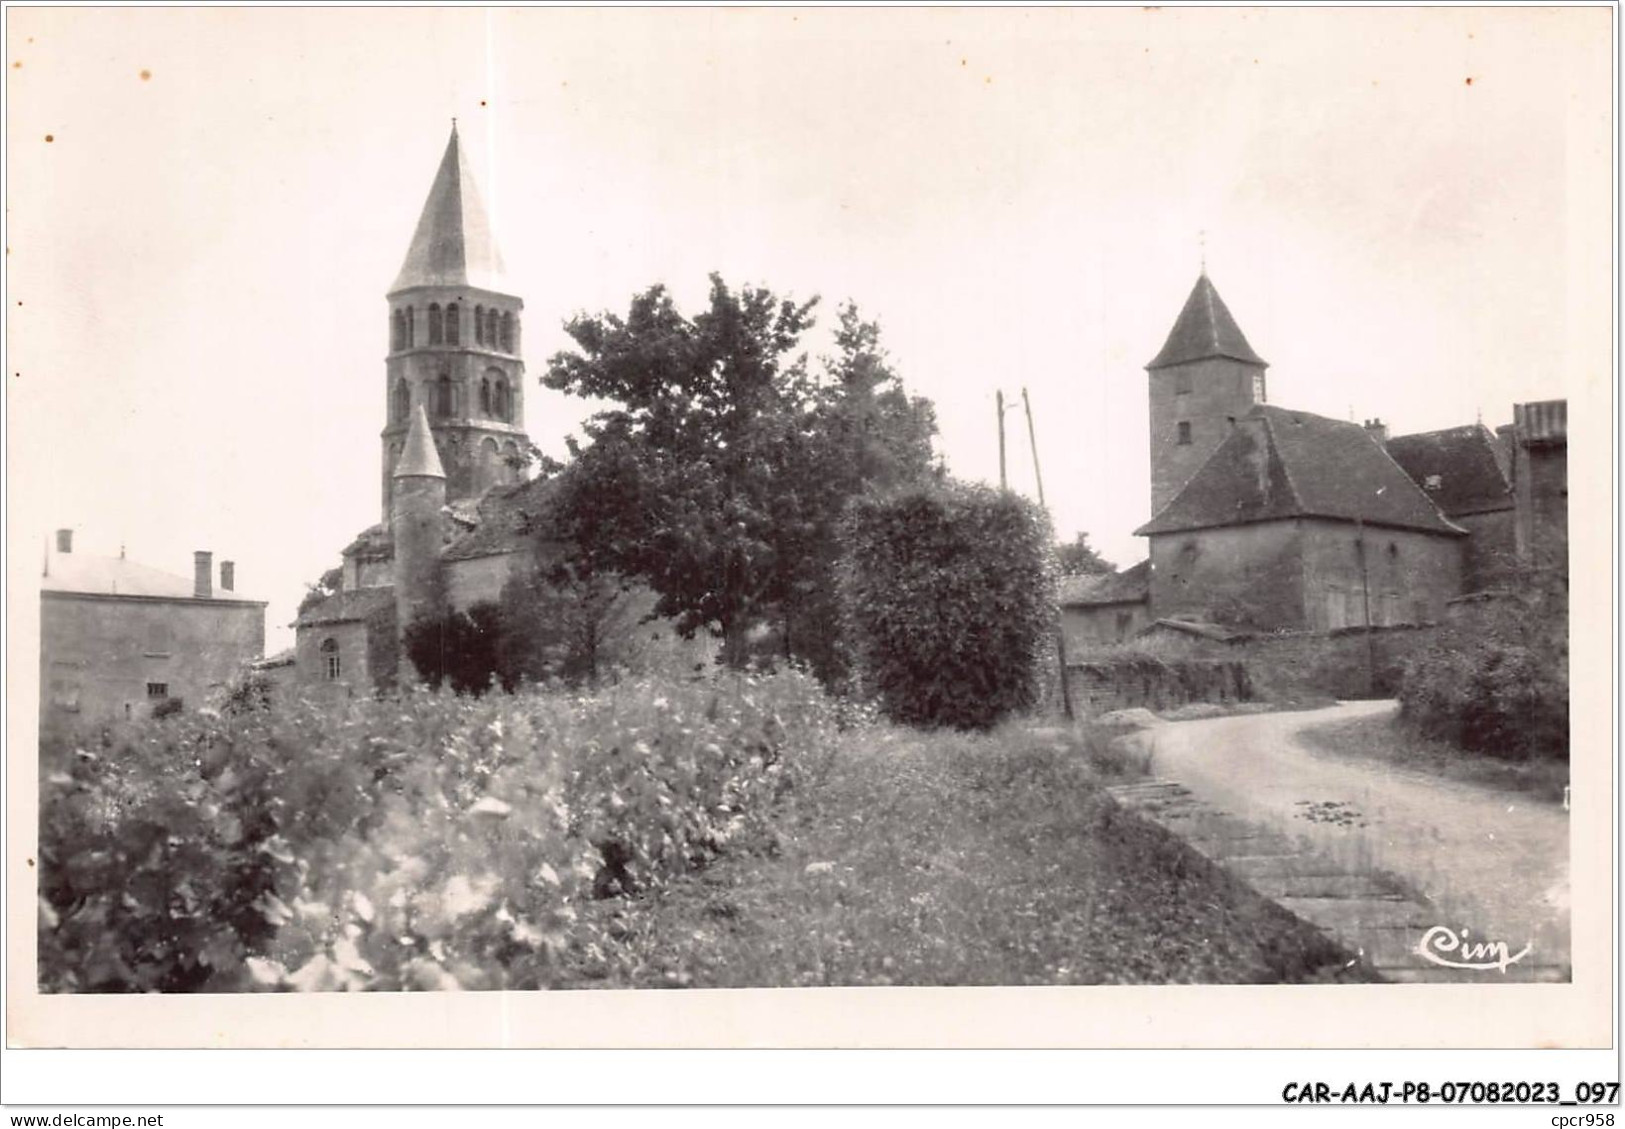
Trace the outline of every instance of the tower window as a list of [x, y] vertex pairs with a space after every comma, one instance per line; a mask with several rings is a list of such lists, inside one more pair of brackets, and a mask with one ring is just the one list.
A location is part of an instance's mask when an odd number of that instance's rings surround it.
[[146, 694], [149, 699], [167, 699], [169, 695], [168, 686], [166, 682], [148, 682], [146, 685]]
[[323, 673], [326, 680], [333, 681], [339, 679], [341, 674], [341, 658], [337, 641], [331, 637], [324, 640], [320, 647]]
[[502, 350], [510, 354], [515, 352], [514, 342], [515, 340], [516, 322], [511, 312], [503, 312], [501, 319], [501, 330], [500, 337]]
[[430, 304], [428, 308], [428, 344], [434, 345], [443, 343], [443, 326], [442, 311], [438, 304]]
[[444, 334], [446, 343], [452, 345], [460, 344], [460, 310], [458, 304], [451, 303], [446, 306], [444, 317]]
[[475, 341], [478, 346], [486, 343], [486, 333], [485, 308], [477, 305], [474, 314]]
[[393, 351], [398, 351], [406, 347], [406, 320], [403, 311], [398, 309], [393, 313], [392, 320], [391, 347]]
[[496, 418], [505, 422], [510, 422], [511, 412], [510, 391], [508, 383], [504, 377], [499, 376], [496, 380], [493, 390], [493, 410]]
[[1177, 445], [1191, 445], [1191, 423], [1184, 421], [1177, 423]]
[[410, 393], [408, 385], [404, 379], [398, 379], [393, 389], [390, 409], [391, 421], [398, 423], [406, 419], [410, 409]]
[[1189, 394], [1192, 390], [1191, 375], [1189, 371], [1182, 368], [1176, 372], [1175, 379], [1175, 390], [1176, 394]]
[[408, 306], [405, 310], [405, 347], [410, 348], [414, 346], [415, 342], [415, 335], [414, 312], [412, 307]]
[[449, 374], [443, 372], [436, 383], [436, 414], [441, 417], [449, 417], [454, 414], [453, 387]]
[[489, 416], [492, 410], [491, 399], [491, 383], [489, 378], [482, 378], [480, 385], [480, 408], [482, 415]]
[[1263, 373], [1255, 373], [1252, 377], [1252, 388], [1253, 400], [1257, 403], [1265, 403], [1266, 399], [1265, 378]]

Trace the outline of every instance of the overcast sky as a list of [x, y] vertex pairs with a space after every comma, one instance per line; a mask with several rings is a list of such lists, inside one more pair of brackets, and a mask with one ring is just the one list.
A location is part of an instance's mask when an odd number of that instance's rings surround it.
[[[1271, 401], [1340, 418], [1382, 416], [1396, 433], [1510, 419], [1511, 405], [1609, 384], [1609, 10], [525, 10], [9, 10], [9, 555], [13, 593], [28, 590], [48, 530], [73, 525], [83, 551], [117, 553], [185, 575], [196, 547], [236, 561], [244, 593], [269, 600], [269, 647], [284, 647], [299, 594], [378, 513], [377, 444], [384, 411], [385, 291], [399, 267], [455, 115], [461, 123], [517, 294], [526, 302], [527, 429], [556, 456], [588, 409], [534, 384], [573, 311], [623, 310], [634, 291], [664, 281], [696, 313], [710, 273], [825, 302], [825, 328], [847, 297], [880, 322], [898, 372], [938, 407], [941, 452], [959, 477], [996, 480], [995, 390], [1032, 393], [1048, 498], [1062, 534], [1083, 530], [1120, 566], [1144, 555], [1131, 530], [1148, 516], [1145, 364], [1157, 351], [1206, 257], [1210, 276], [1270, 371]], [[1024, 421], [1009, 417], [1011, 483], [1032, 492]]]

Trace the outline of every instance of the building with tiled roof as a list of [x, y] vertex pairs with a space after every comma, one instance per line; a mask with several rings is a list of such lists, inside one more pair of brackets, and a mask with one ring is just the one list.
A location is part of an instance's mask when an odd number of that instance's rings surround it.
[[1501, 579], [1515, 554], [1515, 500], [1511, 486], [1509, 453], [1500, 439], [1480, 422], [1453, 428], [1393, 437], [1386, 441], [1387, 451], [1446, 517], [1472, 534], [1464, 547], [1463, 586], [1474, 592]]
[[1266, 403], [1265, 366], [1204, 270], [1147, 370], [1152, 515], [1137, 532], [1151, 543], [1142, 604], [1134, 605], [1134, 586], [1115, 578], [1075, 581], [1062, 617], [1091, 620], [1094, 634], [1108, 634], [1106, 610], [1142, 623], [1173, 619], [1216, 623], [1225, 629], [1317, 631], [1438, 621], [1453, 598], [1504, 581], [1510, 560], [1562, 555], [1556, 546], [1566, 546], [1566, 421], [1563, 401], [1515, 406], [1516, 423], [1493, 432], [1479, 424], [1389, 439], [1380, 420], [1358, 425]]
[[1058, 593], [1062, 623], [1067, 645], [1072, 651], [1107, 643], [1121, 642], [1136, 634], [1146, 626], [1151, 561], [1145, 560], [1127, 569], [1105, 573], [1068, 575], [1059, 578]]
[[45, 551], [40, 576], [41, 732], [48, 736], [151, 713], [154, 709], [201, 705], [263, 653], [265, 601], [244, 598], [236, 591], [236, 563], [221, 561], [217, 585], [212, 552], [195, 552], [193, 577], [170, 573], [125, 558], [75, 552], [73, 530], [62, 529]]

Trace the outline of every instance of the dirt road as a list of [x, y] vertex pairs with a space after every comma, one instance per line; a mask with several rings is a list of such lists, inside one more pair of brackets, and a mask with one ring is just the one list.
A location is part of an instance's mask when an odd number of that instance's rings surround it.
[[[1510, 954], [1531, 945], [1523, 965], [1559, 972], [1569, 964], [1568, 817], [1561, 807], [1488, 787], [1395, 770], [1387, 765], [1316, 754], [1297, 738], [1307, 726], [1394, 711], [1393, 702], [1357, 702], [1309, 712], [1260, 714], [1162, 724], [1144, 734], [1153, 776], [1176, 783], [1209, 808], [1265, 830], [1292, 848], [1331, 862], [1334, 876], [1390, 876], [1460, 941], [1474, 943], [1506, 942]], [[1413, 913], [1404, 927], [1414, 932], [1422, 921]]]

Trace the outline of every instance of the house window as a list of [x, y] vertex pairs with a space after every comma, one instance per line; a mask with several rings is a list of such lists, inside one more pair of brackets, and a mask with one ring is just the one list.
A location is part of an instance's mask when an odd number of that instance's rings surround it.
[[339, 680], [341, 673], [341, 658], [338, 645], [335, 639], [329, 638], [323, 641], [320, 647], [322, 662], [322, 667], [325, 679], [330, 681]]
[[1182, 369], [1176, 372], [1175, 381], [1175, 390], [1176, 394], [1189, 394], [1192, 390], [1191, 375], [1188, 370]]
[[1133, 614], [1125, 611], [1116, 613], [1116, 638], [1119, 643], [1126, 640], [1132, 624]]
[[148, 698], [158, 700], [167, 699], [169, 695], [167, 682], [148, 682], [146, 685], [146, 693]]
[[1177, 445], [1191, 445], [1191, 426], [1189, 422], [1182, 421], [1177, 424]]

